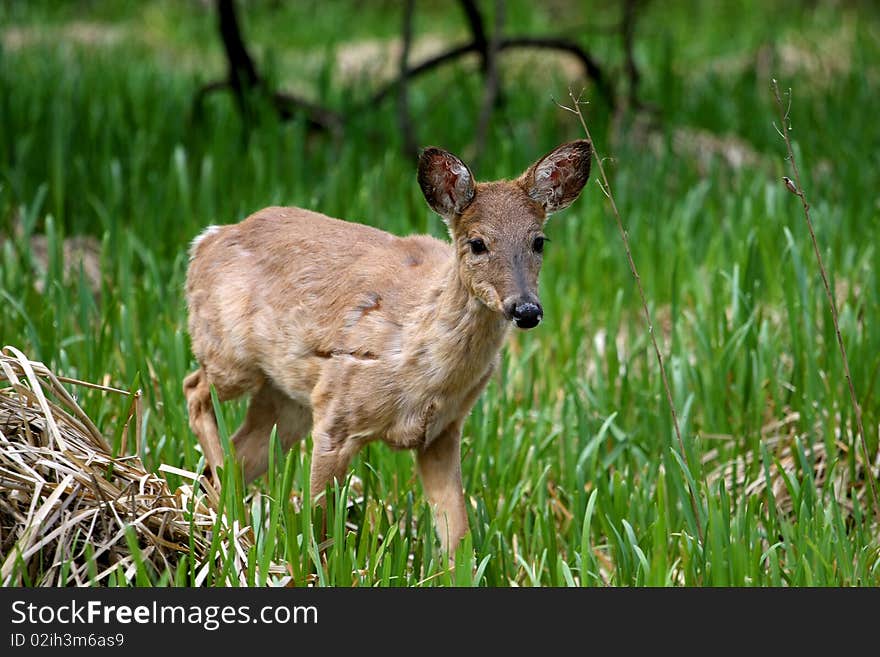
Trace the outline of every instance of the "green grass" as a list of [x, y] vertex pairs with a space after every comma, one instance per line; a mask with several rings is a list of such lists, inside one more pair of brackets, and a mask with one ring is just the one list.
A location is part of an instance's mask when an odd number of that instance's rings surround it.
[[[880, 281], [876, 237], [880, 232], [876, 179], [878, 72], [880, 17], [875, 9], [750, 2], [744, 8], [730, 3], [653, 3], [641, 21], [637, 54], [644, 73], [643, 99], [658, 108], [662, 129], [653, 141], [640, 140], [627, 118], [616, 136], [601, 98], [592, 98], [587, 118], [608, 167], [664, 352], [691, 468], [684, 468], [633, 282], [605, 197], [592, 182], [571, 209], [551, 219], [541, 290], [546, 315], [539, 330], [512, 336], [499, 371], [467, 421], [461, 455], [472, 529], [450, 571], [438, 548], [411, 454], [371, 444], [354, 463], [358, 494], [338, 490], [327, 512], [328, 544], [321, 545], [322, 512], [307, 504], [309, 449], [277, 455], [267, 479], [245, 490], [229, 471], [223, 502], [227, 517], [257, 528], [248, 582], [261, 585], [256, 564], [287, 562], [296, 584], [385, 586], [446, 585], [879, 585], [880, 551], [853, 444], [853, 418], [839, 353], [798, 200], [782, 187], [785, 145], [775, 132], [769, 75], [794, 88], [793, 134], [823, 256], [839, 296], [840, 320], [872, 454], [876, 456], [880, 413]], [[0, 245], [0, 339], [68, 376], [144, 390], [144, 462], [195, 469], [201, 457], [188, 426], [181, 381], [193, 367], [182, 292], [188, 243], [207, 224], [233, 222], [269, 204], [299, 205], [400, 233], [445, 231], [420, 196], [413, 162], [401, 157], [393, 102], [355, 114], [343, 140], [307, 133], [302, 122], [279, 123], [267, 110], [248, 132], [227, 95], [211, 96], [199, 122], [189, 115], [194, 91], [223, 70], [212, 18], [197, 2], [88, 3], [91, 14], [50, 2], [14, 2], [0, 8], [0, 29], [44, 29], [47, 36], [0, 52], [0, 232], [15, 235]], [[368, 3], [354, 15], [348, 2], [318, 13], [299, 3], [253, 3], [245, 22], [260, 62], [268, 62], [274, 79], [340, 110], [369, 95], [370, 83], [334, 81], [325, 62], [344, 41], [391, 37], [398, 25], [395, 3]], [[550, 100], [566, 98], [569, 79], [511, 63], [477, 178], [511, 177], [561, 141], [580, 137], [578, 124]], [[413, 86], [411, 105], [420, 140], [462, 153], [473, 139], [481, 97], [480, 78], [467, 63], [422, 78]], [[574, 2], [558, 18], [525, 2], [509, 2], [510, 31], [550, 33], [560, 24], [616, 68], [621, 60], [615, 36], [577, 31], [617, 20], [613, 7]], [[674, 148], [681, 128], [737, 138], [755, 152], [756, 162], [739, 169]], [[93, 295], [82, 272], [62, 275], [61, 240], [84, 233], [100, 240], [101, 290]], [[126, 404], [94, 391], [76, 390], [84, 408], [119, 449]], [[420, 4], [417, 32], [464, 38], [459, 12], [440, 2]], [[72, 21], [91, 21], [129, 36], [103, 45], [75, 43], [62, 35]], [[192, 584], [199, 565], [185, 561], [176, 572], [138, 571], [136, 584]], [[28, 247], [33, 234], [46, 234], [49, 257], [43, 266]], [[243, 417], [243, 402], [223, 406], [222, 423], [232, 430]], [[353, 26], [350, 33], [307, 24], [310, 19]], [[224, 581], [223, 561], [209, 572], [208, 583]], [[696, 496], [702, 540], [688, 499]]]

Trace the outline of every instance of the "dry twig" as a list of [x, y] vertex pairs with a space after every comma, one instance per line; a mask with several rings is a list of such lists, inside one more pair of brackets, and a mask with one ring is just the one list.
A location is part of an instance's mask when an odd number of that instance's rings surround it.
[[[593, 153], [596, 159], [601, 179], [600, 185], [604, 194], [609, 200], [625, 250], [631, 273], [635, 281], [640, 298], [649, 334], [659, 366], [662, 381], [672, 418], [674, 430], [678, 441], [681, 456], [686, 467], [690, 469], [687, 454], [684, 445], [662, 355], [656, 340], [653, 324], [641, 280], [632, 256], [628, 238], [612, 193], [611, 187], [604, 170], [603, 161], [596, 148], [580, 107], [584, 102], [569, 90], [569, 96], [572, 102], [572, 108], [556, 103], [560, 108], [576, 115], [588, 139], [593, 146]], [[688, 487], [692, 509], [696, 523], [701, 544], [703, 540], [703, 532], [696, 497], [696, 492]]]
[[843, 365], [851, 402], [855, 415], [858, 433], [852, 441], [861, 443], [863, 463], [869, 487], [872, 507], [880, 522], [880, 509], [878, 505], [873, 472], [866, 442], [866, 436], [862, 422], [861, 408], [858, 403], [851, 375], [845, 347], [839, 327], [838, 314], [818, 245], [810, 215], [810, 206], [806, 197], [789, 135], [789, 117], [791, 106], [791, 89], [788, 93], [788, 105], [784, 106], [778, 87], [777, 81], [773, 78], [771, 85], [781, 121], [781, 127], [773, 125], [785, 142], [795, 179], [793, 181], [787, 177], [783, 177], [783, 183], [789, 191], [799, 197], [802, 203], [805, 218], [830, 310]]

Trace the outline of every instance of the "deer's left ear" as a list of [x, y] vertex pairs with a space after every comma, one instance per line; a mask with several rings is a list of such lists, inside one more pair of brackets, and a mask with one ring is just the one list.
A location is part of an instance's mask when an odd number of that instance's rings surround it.
[[558, 147], [533, 164], [519, 179], [529, 196], [543, 206], [548, 215], [569, 206], [579, 195], [589, 178], [592, 153], [591, 143], [587, 140], [577, 140]]

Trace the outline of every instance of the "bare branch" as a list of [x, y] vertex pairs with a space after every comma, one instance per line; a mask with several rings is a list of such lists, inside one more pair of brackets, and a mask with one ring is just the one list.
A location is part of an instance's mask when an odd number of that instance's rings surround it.
[[238, 20], [234, 0], [216, 0], [219, 30], [227, 61], [227, 79], [206, 83], [197, 91], [193, 101], [193, 114], [196, 118], [200, 115], [204, 99], [207, 95], [216, 91], [227, 89], [232, 90], [240, 111], [248, 123], [251, 118], [251, 110], [248, 100], [250, 94], [257, 92], [267, 97], [281, 118], [287, 120], [300, 113], [304, 114], [310, 127], [337, 133], [341, 131], [344, 121], [341, 115], [329, 109], [290, 93], [270, 91], [257, 69], [244, 42]]
[[481, 59], [481, 70], [485, 76], [489, 71], [489, 60], [490, 56], [489, 49], [490, 45], [485, 32], [483, 17], [473, 0], [460, 0], [461, 6], [464, 12], [470, 28], [472, 36], [472, 42], [476, 50], [480, 53]]
[[505, 4], [503, 0], [495, 0], [495, 15], [493, 31], [488, 48], [486, 52], [485, 83], [483, 100], [475, 137], [475, 159], [479, 159], [485, 147], [493, 108], [497, 100], [500, 86], [497, 58], [504, 20]]
[[344, 126], [344, 117], [339, 113], [288, 92], [277, 91], [272, 93], [272, 100], [276, 110], [281, 118], [285, 120], [291, 119], [298, 114], [304, 114], [309, 127], [334, 133], [341, 133]]
[[226, 55], [228, 71], [227, 75], [230, 87], [235, 94], [236, 100], [243, 113], [247, 110], [246, 94], [252, 89], [261, 84], [260, 77], [257, 72], [252, 59], [244, 44], [237, 17], [234, 0], [217, 0], [216, 4], [219, 23], [219, 29]]
[[598, 62], [588, 52], [575, 42], [564, 38], [544, 37], [531, 37], [522, 36], [502, 39], [499, 49], [503, 51], [513, 48], [530, 48], [555, 50], [568, 53], [576, 57], [580, 62], [584, 70], [585, 76], [594, 82], [599, 92], [611, 106], [615, 106], [617, 102], [613, 87], [607, 78]]
[[418, 146], [409, 112], [408, 93], [408, 60], [412, 41], [414, 0], [404, 0], [402, 36], [403, 41], [399, 64], [399, 76], [400, 82], [397, 95], [397, 105], [398, 123], [403, 143], [403, 150], [405, 155], [414, 160], [418, 155]]
[[[519, 36], [500, 38], [498, 48], [499, 52], [519, 48], [550, 49], [568, 53], [578, 58], [584, 69], [585, 75], [594, 82], [601, 95], [612, 105], [616, 103], [614, 91], [598, 62], [585, 50], [576, 43], [563, 38]], [[407, 80], [411, 80], [449, 62], [471, 53], [480, 51], [476, 42], [470, 41], [427, 59], [407, 71]], [[372, 96], [365, 106], [373, 106], [382, 102], [396, 90], [401, 81], [400, 76], [391, 81]]]

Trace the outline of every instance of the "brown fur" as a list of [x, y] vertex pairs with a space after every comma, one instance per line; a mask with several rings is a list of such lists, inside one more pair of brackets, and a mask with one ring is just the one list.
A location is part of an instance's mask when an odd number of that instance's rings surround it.
[[[537, 301], [537, 281], [542, 257], [533, 249], [548, 214], [574, 201], [589, 176], [589, 142], [577, 141], [557, 148], [515, 180], [476, 184], [466, 166], [456, 157], [436, 147], [423, 151], [418, 179], [430, 205], [445, 218], [452, 238], [451, 245], [428, 236], [402, 237], [298, 208], [267, 207], [237, 224], [210, 228], [193, 243], [186, 287], [193, 352], [201, 366], [184, 381], [191, 426], [214, 473], [223, 460], [208, 386], [213, 383], [221, 401], [251, 393], [247, 417], [231, 440], [248, 482], [266, 471], [269, 433], [276, 424], [282, 446], [289, 447], [313, 429], [311, 484], [314, 498], [335, 478], [343, 480], [351, 459], [367, 441], [380, 439], [395, 448], [415, 448], [424, 490], [433, 507], [443, 549], [452, 551], [468, 528], [460, 472], [459, 445], [463, 422], [490, 377], [510, 324], [511, 310], [520, 298]], [[480, 237], [489, 251], [476, 255], [470, 241]]]

